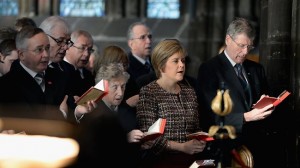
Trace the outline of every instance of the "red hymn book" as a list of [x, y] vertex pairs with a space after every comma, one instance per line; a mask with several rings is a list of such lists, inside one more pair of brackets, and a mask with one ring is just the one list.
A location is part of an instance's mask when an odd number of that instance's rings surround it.
[[277, 97], [272, 97], [266, 96], [260, 99], [257, 103], [253, 105], [253, 109], [254, 108], [260, 109], [263, 108], [268, 105], [273, 104], [274, 107], [278, 106], [278, 105], [290, 95], [290, 94], [291, 93], [286, 90], [285, 90]]
[[88, 90], [78, 99], [74, 102], [78, 105], [83, 105], [87, 103], [89, 101], [93, 101], [91, 100], [97, 101], [101, 99], [105, 96], [108, 91], [108, 82], [105, 80], [101, 80], [101, 81], [96, 84], [96, 85], [92, 87]]
[[198, 132], [190, 134], [187, 135], [187, 138], [190, 139], [194, 139], [206, 141], [210, 141], [214, 140], [214, 138], [208, 135], [208, 133], [201, 131]]
[[155, 122], [155, 123], [150, 126], [147, 132], [145, 132], [145, 136], [143, 137], [142, 141], [146, 141], [153, 140], [162, 135], [163, 135], [166, 123], [166, 119], [160, 118]]

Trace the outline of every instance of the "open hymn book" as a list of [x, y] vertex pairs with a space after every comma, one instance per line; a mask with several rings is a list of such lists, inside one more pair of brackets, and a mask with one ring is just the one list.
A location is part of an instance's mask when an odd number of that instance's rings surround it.
[[274, 108], [275, 107], [278, 105], [285, 99], [290, 95], [290, 92], [289, 92], [285, 90], [277, 97], [272, 97], [266, 96], [262, 98], [258, 101], [257, 102], [257, 103], [253, 105], [253, 108], [261, 109], [270, 104], [273, 104]]
[[142, 141], [146, 141], [153, 140], [162, 135], [163, 135], [166, 123], [166, 119], [160, 118], [159, 118], [155, 123], [150, 126], [147, 132], [145, 132], [145, 136], [143, 137]]
[[105, 96], [108, 91], [108, 82], [105, 80], [101, 80], [101, 81], [96, 84], [96, 85], [92, 87], [88, 90], [78, 99], [74, 102], [78, 105], [83, 105], [87, 103], [89, 101], [93, 101], [91, 100], [97, 101], [101, 99]]

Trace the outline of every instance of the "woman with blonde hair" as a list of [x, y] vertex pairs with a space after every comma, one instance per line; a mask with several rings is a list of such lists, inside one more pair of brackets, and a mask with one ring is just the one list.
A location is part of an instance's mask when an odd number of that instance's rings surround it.
[[[145, 133], [151, 125], [159, 118], [166, 118], [166, 123], [163, 135], [154, 140], [154, 143], [150, 149], [147, 149], [147, 153], [155, 159], [150, 161], [145, 160], [145, 167], [168, 167], [185, 168], [190, 166], [196, 160], [196, 154], [201, 153], [204, 149], [206, 145], [205, 141], [193, 139], [194, 140], [188, 140], [186, 136], [200, 130], [198, 114], [198, 106], [196, 94], [193, 88], [180, 82], [184, 79], [185, 69], [185, 59], [188, 53], [178, 40], [174, 39], [168, 39], [162, 41], [156, 45], [151, 56], [151, 61], [158, 79], [141, 88], [140, 93], [140, 99], [137, 105], [137, 117], [139, 128]], [[146, 141], [145, 145], [149, 143]]]

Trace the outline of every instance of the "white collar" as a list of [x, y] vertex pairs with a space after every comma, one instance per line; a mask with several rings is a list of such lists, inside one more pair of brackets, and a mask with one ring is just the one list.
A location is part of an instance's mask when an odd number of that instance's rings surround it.
[[[26, 71], [34, 78], [38, 72], [36, 72], [28, 68], [20, 61], [19, 64], [20, 62], [20, 64], [25, 70]], [[44, 74], [46, 73], [44, 72], [43, 72]]]

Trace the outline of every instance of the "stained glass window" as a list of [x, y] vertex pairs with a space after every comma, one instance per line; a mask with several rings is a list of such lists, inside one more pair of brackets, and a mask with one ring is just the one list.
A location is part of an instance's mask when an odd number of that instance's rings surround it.
[[100, 17], [105, 15], [105, 4], [104, 0], [60, 0], [60, 15], [62, 16], [66, 16], [85, 17]]
[[147, 7], [147, 17], [150, 18], [161, 18], [176, 19], [180, 17], [180, 4], [179, 0], [148, 0]]
[[17, 16], [19, 12], [19, 7], [18, 0], [0, 0], [0, 15], [5, 16]]

